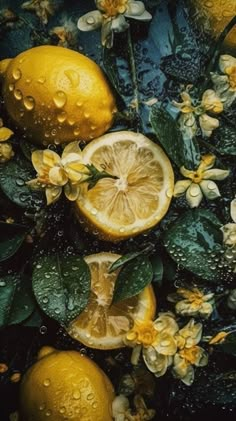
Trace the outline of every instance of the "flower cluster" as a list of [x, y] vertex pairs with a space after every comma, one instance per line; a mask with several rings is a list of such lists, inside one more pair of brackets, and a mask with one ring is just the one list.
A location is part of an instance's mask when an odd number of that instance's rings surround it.
[[183, 288], [178, 288], [176, 292], [168, 295], [168, 301], [176, 303], [175, 308], [176, 313], [185, 316], [200, 316], [204, 318], [208, 318], [212, 314], [214, 307], [214, 293], [209, 293], [205, 295], [205, 294], [196, 287], [191, 290]]
[[188, 203], [191, 208], [198, 207], [200, 204], [204, 195], [207, 199], [212, 200], [220, 196], [219, 190], [214, 180], [223, 180], [229, 175], [229, 171], [220, 169], [213, 168], [216, 158], [214, 155], [209, 154], [207, 155], [203, 155], [199, 166], [196, 170], [188, 170], [183, 165], [180, 169], [181, 174], [188, 179], [177, 181], [175, 185], [174, 192], [174, 197], [179, 197], [184, 194], [186, 194], [186, 199]]
[[101, 27], [101, 42], [103, 46], [109, 48], [113, 47], [114, 33], [125, 31], [129, 26], [126, 18], [136, 19], [142, 21], [149, 21], [152, 17], [149, 12], [146, 11], [144, 3], [140, 1], [126, 0], [95, 0], [97, 10], [88, 13], [79, 18], [78, 23], [78, 29], [82, 31], [91, 31]]
[[207, 364], [208, 360], [207, 355], [203, 348], [198, 346], [202, 336], [202, 323], [196, 323], [192, 318], [184, 328], [180, 329], [172, 313], [160, 313], [158, 318], [154, 321], [150, 321], [143, 322], [136, 320], [132, 329], [126, 335], [124, 341], [126, 345], [133, 348], [131, 360], [132, 364], [137, 364], [139, 360], [141, 352], [145, 363], [149, 370], [157, 377], [163, 376], [166, 372], [168, 367], [172, 366], [172, 371], [175, 377], [179, 378], [187, 385], [191, 385], [194, 379], [194, 370], [193, 366], [203, 366]]
[[11, 159], [14, 155], [14, 153], [12, 149], [12, 146], [8, 141], [10, 138], [14, 133], [9, 129], [3, 126], [3, 123], [1, 119], [0, 120], [0, 163], [4, 163]]
[[55, 152], [49, 149], [43, 150], [37, 150], [32, 153], [32, 162], [34, 167], [37, 172], [37, 178], [26, 183], [32, 188], [39, 189], [45, 189], [46, 196], [48, 205], [58, 200], [63, 190], [68, 200], [75, 201], [79, 196], [81, 183], [88, 179], [90, 172], [86, 165], [83, 163], [81, 151], [77, 142], [73, 142], [65, 147], [61, 157]]
[[178, 121], [183, 137], [187, 139], [194, 137], [198, 129], [197, 124], [197, 119], [198, 119], [201, 130], [204, 137], [210, 137], [214, 129], [216, 129], [219, 125], [219, 120], [216, 118], [209, 115], [208, 113], [215, 115], [220, 114], [223, 110], [223, 105], [220, 98], [216, 92], [211, 89], [209, 89], [204, 92], [200, 104], [195, 106], [193, 104], [193, 100], [188, 92], [184, 91], [181, 95], [183, 102], [179, 103], [173, 100], [173, 105], [181, 111], [181, 114]]
[[21, 8], [27, 11], [35, 13], [42, 23], [42, 24], [46, 25], [48, 22], [48, 17], [53, 16], [58, 7], [58, 3], [53, 0], [31, 0], [24, 2], [21, 6]]
[[219, 97], [224, 105], [224, 108], [229, 108], [236, 98], [236, 58], [229, 55], [221, 55], [219, 62], [219, 68], [222, 74], [214, 73], [211, 74], [211, 78], [216, 92]]

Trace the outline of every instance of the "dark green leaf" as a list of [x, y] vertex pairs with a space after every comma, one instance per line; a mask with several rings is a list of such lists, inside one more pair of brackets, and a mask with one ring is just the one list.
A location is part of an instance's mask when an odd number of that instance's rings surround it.
[[0, 262], [1, 262], [13, 256], [17, 251], [23, 242], [25, 238], [27, 231], [27, 227], [21, 225], [15, 224], [10, 224], [2, 222], [0, 222], [0, 234], [1, 232], [0, 241]]
[[136, 252], [128, 253], [125, 255], [124, 255], [114, 262], [109, 269], [108, 273], [111, 273], [119, 268], [128, 262], [136, 258], [137, 257], [149, 252], [153, 249], [153, 246], [148, 246], [144, 249]]
[[43, 205], [45, 202], [43, 193], [34, 191], [27, 186], [25, 182], [36, 177], [32, 166], [28, 160], [27, 160], [22, 156], [1, 165], [0, 166], [0, 186], [5, 194], [11, 201], [20, 206], [24, 208], [37, 208]]
[[153, 282], [155, 282], [159, 284], [160, 285], [162, 281], [163, 277], [163, 273], [164, 271], [162, 259], [158, 255], [154, 255], [150, 257], [151, 265], [152, 263], [153, 277]]
[[215, 143], [212, 144], [221, 155], [231, 155], [235, 156], [236, 154], [236, 127], [225, 124], [222, 120], [222, 123], [215, 133]]
[[150, 117], [150, 121], [153, 128], [156, 134], [158, 139], [168, 155], [173, 162], [179, 167], [184, 166], [189, 169], [194, 169], [199, 165], [200, 159], [199, 147], [196, 141], [192, 139], [183, 137], [178, 127], [177, 123], [171, 115], [163, 108], [157, 106], [153, 106], [151, 110]]
[[43, 256], [38, 260], [33, 273], [33, 290], [39, 305], [44, 312], [50, 317], [58, 321], [62, 324], [67, 324], [82, 312], [87, 304], [90, 292], [90, 279], [91, 277], [89, 268], [85, 261], [81, 258], [76, 256], [69, 256], [67, 257], [55, 255], [53, 256]]
[[236, 332], [230, 334], [224, 339], [223, 343], [218, 346], [218, 349], [229, 354], [236, 356]]
[[35, 301], [32, 292], [31, 283], [29, 279], [25, 277], [18, 275], [11, 275], [0, 278], [0, 326], [3, 326], [20, 323], [29, 317], [32, 313], [35, 307]]
[[138, 256], [133, 260], [127, 263], [121, 270], [118, 275], [115, 286], [113, 301], [117, 302], [136, 295], [146, 287], [152, 280], [153, 275], [152, 266], [149, 260], [146, 256]]
[[26, 158], [31, 162], [31, 158], [32, 152], [39, 149], [40, 148], [31, 143], [27, 140], [27, 142], [24, 138], [20, 140], [20, 146], [23, 153]]
[[[29, 327], [40, 327], [42, 324], [42, 317], [37, 307], [30, 316], [30, 317], [26, 319], [23, 323], [24, 326]], [[37, 303], [36, 304], [37, 306]]]
[[222, 274], [218, 264], [220, 261], [220, 253], [222, 250], [222, 234], [220, 230], [221, 224], [214, 214], [209, 211], [200, 209], [196, 209], [185, 212], [167, 231], [164, 236], [164, 243], [171, 257], [179, 264], [196, 275], [204, 278], [209, 281], [214, 282], [220, 279]]

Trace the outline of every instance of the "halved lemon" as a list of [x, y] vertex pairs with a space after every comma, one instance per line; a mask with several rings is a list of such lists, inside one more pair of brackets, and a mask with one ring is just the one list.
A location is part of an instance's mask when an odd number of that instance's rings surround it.
[[118, 178], [104, 178], [99, 180], [95, 186], [89, 190], [87, 184], [83, 184], [81, 188], [81, 194], [76, 203], [76, 213], [81, 221], [86, 223], [91, 230], [101, 238], [110, 241], [117, 241], [137, 235], [155, 226], [164, 216], [168, 210], [173, 192], [174, 182], [174, 176], [171, 164], [167, 156], [161, 148], [144, 135], [128, 131], [108, 133], [92, 141], [83, 149], [84, 164], [93, 164], [98, 170], [106, 172]]
[[114, 349], [124, 346], [123, 339], [125, 333], [130, 330], [135, 319], [144, 320], [142, 321], [153, 319], [155, 315], [156, 305], [155, 296], [151, 285], [147, 286], [141, 293], [135, 296], [113, 304], [112, 305], [114, 288], [119, 269], [111, 273], [107, 273], [110, 267], [121, 255], [103, 252], [85, 257], [85, 260], [89, 266], [91, 273], [91, 295], [87, 306], [83, 312], [69, 325], [68, 332], [71, 336], [89, 347], [99, 349]]

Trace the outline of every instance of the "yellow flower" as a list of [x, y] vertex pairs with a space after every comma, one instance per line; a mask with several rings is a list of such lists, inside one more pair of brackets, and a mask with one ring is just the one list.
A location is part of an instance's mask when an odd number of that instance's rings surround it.
[[30, 12], [34, 12], [41, 22], [45, 25], [48, 23], [48, 17], [53, 16], [57, 8], [58, 8], [55, 1], [51, 0], [31, 0], [24, 2], [21, 6], [21, 8], [25, 10]]
[[229, 55], [221, 55], [219, 62], [219, 68], [223, 74], [212, 73], [211, 76], [216, 91], [223, 103], [225, 108], [229, 107], [234, 101], [236, 97], [236, 58]]
[[56, 37], [58, 40], [57, 45], [62, 47], [69, 48], [76, 48], [77, 44], [77, 28], [75, 24], [72, 20], [73, 19], [66, 19], [61, 26], [57, 26], [52, 28], [49, 33], [51, 34], [49, 35]]
[[193, 366], [201, 367], [207, 365], [208, 361], [208, 356], [204, 349], [197, 345], [201, 339], [202, 335], [202, 324], [198, 323], [196, 325], [195, 322], [192, 318], [187, 325], [178, 332], [176, 338], [178, 345], [178, 352], [175, 354], [173, 362], [173, 369], [172, 369], [174, 376], [180, 379], [184, 384], [189, 385], [193, 384], [194, 378], [194, 370]]
[[34, 167], [37, 172], [37, 178], [26, 183], [33, 188], [45, 188], [45, 191], [48, 205], [59, 199], [63, 189], [66, 196], [71, 202], [78, 198], [80, 191], [80, 183], [86, 180], [91, 173], [83, 163], [80, 148], [79, 150], [78, 142], [73, 142], [66, 146], [61, 157], [56, 153], [48, 149], [44, 150], [37, 150], [32, 153], [32, 162]]
[[208, 115], [207, 112], [210, 112], [214, 114], [220, 114], [223, 110], [223, 105], [220, 98], [214, 90], [208, 89], [203, 94], [200, 105], [197, 106], [193, 106], [191, 97], [188, 92], [184, 92], [180, 95], [183, 101], [184, 102], [180, 103], [173, 101], [174, 106], [178, 108], [182, 112], [179, 121], [180, 129], [184, 137], [191, 138], [195, 135], [197, 130], [196, 117], [198, 117], [200, 126], [203, 136], [207, 137], [211, 136], [213, 130], [219, 126], [219, 121], [215, 118]]
[[135, 321], [133, 327], [126, 335], [124, 341], [127, 346], [133, 347], [133, 351], [131, 361], [133, 364], [137, 364], [140, 356], [141, 350], [142, 352], [143, 358], [149, 370], [154, 373], [158, 377], [164, 375], [168, 367], [171, 365], [173, 356], [177, 350], [177, 344], [174, 336], [178, 330], [178, 326], [172, 314], [170, 313], [160, 313], [158, 318], [154, 321]]
[[215, 294], [211, 293], [204, 295], [198, 288], [194, 288], [190, 290], [183, 288], [178, 288], [176, 293], [168, 295], [168, 300], [172, 302], [176, 302], [175, 310], [177, 314], [184, 316], [195, 316], [199, 315], [205, 318], [209, 317], [213, 311], [214, 295]]
[[220, 196], [219, 190], [216, 184], [213, 180], [224, 180], [229, 174], [229, 170], [216, 169], [212, 169], [216, 159], [214, 155], [209, 154], [207, 155], [203, 155], [201, 162], [197, 170], [188, 170], [183, 165], [180, 169], [181, 174], [187, 178], [187, 180], [180, 180], [176, 182], [174, 190], [174, 196], [179, 197], [184, 194], [186, 194], [186, 199], [188, 203], [191, 208], [198, 207], [202, 200], [203, 196], [210, 200], [212, 200]]
[[217, 345], [223, 343], [225, 339], [230, 333], [231, 332], [226, 332], [223, 331], [219, 332], [209, 340], [209, 345]]
[[101, 27], [101, 41], [103, 46], [110, 48], [113, 46], [114, 32], [124, 32], [129, 26], [125, 18], [131, 18], [143, 21], [148, 21], [153, 17], [145, 10], [145, 6], [142, 1], [124, 0], [96, 0], [96, 6], [98, 10], [95, 10], [84, 15], [78, 20], [78, 29], [82, 31], [91, 31]]
[[112, 404], [112, 416], [115, 421], [147, 421], [152, 420], [155, 415], [155, 410], [151, 409], [148, 409], [142, 396], [140, 395], [135, 395], [133, 401], [134, 411], [131, 410], [128, 398], [123, 395], [117, 395]]
[[12, 145], [6, 141], [14, 134], [9, 128], [3, 127], [3, 124], [1, 118], [0, 121], [0, 164], [3, 163], [4, 163], [11, 159], [14, 155], [14, 153], [12, 149]]

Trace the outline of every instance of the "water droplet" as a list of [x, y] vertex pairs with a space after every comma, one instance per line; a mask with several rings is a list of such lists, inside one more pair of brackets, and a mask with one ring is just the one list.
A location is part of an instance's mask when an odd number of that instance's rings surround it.
[[197, 184], [196, 186], [193, 184], [192, 184], [190, 192], [190, 195], [193, 197], [195, 197], [199, 195], [199, 187]]
[[14, 84], [9, 84], [8, 88], [11, 93], [14, 89]]
[[18, 186], [22, 186], [26, 183], [25, 182], [23, 179], [19, 178], [17, 180], [16, 178], [16, 183]]
[[76, 102], [77, 107], [82, 107], [83, 103], [83, 102], [79, 100], [79, 101]]
[[21, 100], [23, 96], [21, 91], [18, 89], [17, 88], [14, 92], [14, 96], [17, 100]]
[[64, 406], [60, 408], [59, 411], [61, 414], [65, 413], [66, 409]]
[[25, 108], [29, 111], [33, 110], [33, 109], [35, 105], [35, 101], [33, 97], [31, 96], [26, 96], [23, 101]]
[[4, 281], [0, 281], [0, 287], [4, 287], [6, 284], [6, 282]]
[[48, 418], [52, 413], [51, 410], [47, 410], [45, 414]]
[[61, 111], [59, 115], [58, 113], [57, 119], [59, 123], [63, 123], [66, 119], [67, 117], [67, 113], [65, 111]]
[[57, 130], [55, 128], [51, 130], [51, 135], [54, 136], [57, 134]]
[[22, 76], [21, 72], [19, 68], [15, 68], [13, 71], [12, 75], [15, 80], [19, 80], [21, 77]]
[[66, 94], [62, 91], [57, 91], [53, 98], [54, 104], [55, 102], [56, 107], [61, 108], [66, 104], [67, 99]]
[[41, 84], [44, 84], [46, 80], [46, 78], [42, 76], [38, 78], [37, 82]]
[[76, 400], [80, 399], [81, 395], [79, 391], [74, 391], [73, 394], [73, 398]]
[[73, 133], [76, 137], [77, 136], [80, 134], [80, 130], [78, 126], [74, 128]]
[[32, 80], [29, 78], [27, 78], [26, 81], [27, 84], [30, 84]]
[[39, 406], [39, 410], [42, 411], [45, 409], [46, 405], [44, 403]]
[[94, 401], [92, 404], [92, 406], [95, 410], [98, 406], [98, 405], [97, 401]]
[[166, 195], [169, 199], [170, 198], [173, 196], [173, 190], [174, 189], [170, 188], [166, 190]]
[[49, 301], [47, 297], [43, 297], [42, 302], [45, 304], [49, 302], [47, 301]]
[[47, 330], [47, 327], [43, 325], [39, 328], [39, 332], [43, 335], [46, 334]]
[[122, 233], [126, 232], [125, 231], [125, 228], [121, 228], [118, 230]]
[[54, 309], [55, 314], [60, 314], [60, 309], [59, 308], [55, 308], [55, 311]]
[[95, 394], [91, 393], [87, 395], [87, 399], [90, 400], [94, 399], [94, 395]]
[[72, 126], [75, 124], [75, 120], [70, 118], [68, 118], [68, 123], [71, 127]]
[[97, 209], [96, 210], [95, 208], [91, 210], [91, 214], [93, 215], [97, 215], [98, 212]]
[[43, 385], [46, 387], [50, 386], [51, 382], [49, 378], [48, 378], [43, 381]]
[[85, 111], [84, 116], [87, 120], [89, 118], [91, 114], [87, 112], [86, 113]]

